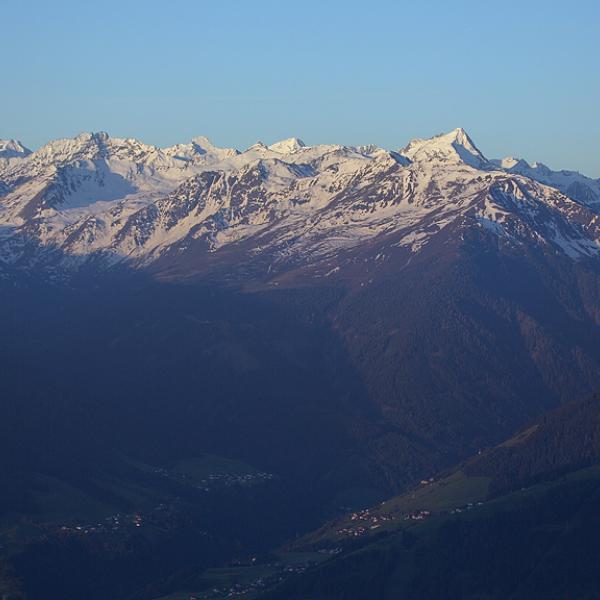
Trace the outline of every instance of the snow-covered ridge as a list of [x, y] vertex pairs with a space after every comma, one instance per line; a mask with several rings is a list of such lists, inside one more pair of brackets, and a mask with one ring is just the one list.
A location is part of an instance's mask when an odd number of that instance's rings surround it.
[[20, 141], [12, 139], [8, 140], [0, 140], [0, 158], [6, 159], [17, 158], [22, 158], [26, 156], [32, 152], [23, 145]]
[[512, 173], [517, 173], [558, 189], [567, 195], [583, 203], [600, 208], [600, 179], [589, 178], [579, 172], [566, 170], [554, 171], [542, 163], [536, 162], [529, 164], [526, 160], [511, 157], [491, 161], [494, 165]]
[[10, 150], [19, 154], [0, 162], [0, 262], [16, 264], [58, 264], [69, 270], [89, 263], [108, 265], [124, 261], [139, 268], [162, 259], [178, 260], [183, 254], [200, 263], [226, 249], [230, 252], [243, 244], [245, 256], [268, 257], [269, 273], [292, 264], [323, 264], [327, 272], [338, 272], [344, 253], [376, 244], [380, 261], [390, 247], [417, 253], [445, 232], [470, 227], [495, 235], [508, 245], [535, 244], [575, 259], [597, 257], [600, 246], [597, 181], [512, 159], [488, 161], [462, 128], [430, 139], [413, 141], [396, 153], [375, 146], [307, 145], [294, 137], [268, 146], [259, 142], [244, 151], [217, 147], [204, 136], [164, 149], [132, 139], [111, 138], [107, 133], [84, 133], [72, 139], [56, 140], [29, 154], [11, 142]]

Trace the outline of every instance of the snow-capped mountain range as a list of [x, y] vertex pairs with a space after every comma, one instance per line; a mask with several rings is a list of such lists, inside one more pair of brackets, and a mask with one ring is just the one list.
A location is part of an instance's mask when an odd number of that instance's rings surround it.
[[167, 149], [145, 144], [133, 139], [110, 138], [106, 133], [82, 134], [73, 139], [53, 141], [32, 153], [16, 140], [0, 141], [0, 262], [18, 268], [34, 264], [69, 271], [91, 264], [107, 267], [121, 262], [138, 268], [187, 254], [200, 264], [207, 257], [238, 248], [246, 256], [265, 257], [268, 273], [292, 265], [312, 265], [318, 276], [332, 275], [345, 267], [342, 255], [368, 243], [373, 259], [382, 261], [398, 248], [410, 254], [418, 253], [441, 234], [462, 237], [466, 228], [484, 229], [507, 245], [533, 244], [575, 259], [595, 258], [600, 252], [600, 181], [570, 171], [552, 171], [543, 165], [515, 159], [487, 160], [462, 128], [430, 139], [416, 139], [395, 153], [375, 146], [306, 145], [296, 137], [267, 146], [259, 141], [245, 151], [216, 147], [203, 136]]

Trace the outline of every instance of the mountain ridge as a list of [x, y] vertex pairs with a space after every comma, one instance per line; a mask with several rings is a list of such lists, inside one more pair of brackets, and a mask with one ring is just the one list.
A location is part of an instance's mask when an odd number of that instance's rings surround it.
[[241, 243], [252, 246], [255, 254], [269, 254], [271, 263], [287, 268], [299, 262], [312, 262], [319, 276], [332, 271], [327, 262], [337, 254], [396, 236], [391, 246], [405, 247], [413, 255], [451, 223], [463, 222], [465, 227], [487, 229], [505, 243], [546, 245], [575, 259], [597, 255], [600, 243], [596, 196], [568, 186], [551, 187], [514, 163], [489, 162], [462, 128], [425, 140], [414, 140], [396, 154], [374, 146], [307, 146], [295, 137], [267, 146], [259, 143], [244, 151], [217, 148], [207, 138], [195, 137], [190, 144], [161, 149], [130, 139], [112, 138], [103, 132], [82, 134], [73, 139], [55, 141], [0, 168], [0, 223], [5, 230], [0, 242], [0, 256], [6, 263], [22, 262], [32, 245], [57, 249], [70, 258], [62, 263], [64, 274], [91, 261], [109, 266], [124, 261], [145, 267], [167, 256], [193, 254], [200, 263], [208, 261], [208, 254]]

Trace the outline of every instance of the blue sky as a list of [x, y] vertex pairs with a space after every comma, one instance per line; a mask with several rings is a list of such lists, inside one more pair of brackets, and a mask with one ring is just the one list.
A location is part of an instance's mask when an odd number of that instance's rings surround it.
[[205, 134], [219, 145], [247, 147], [258, 139], [268, 142], [295, 135], [310, 143], [374, 143], [393, 149], [404, 145], [411, 137], [423, 137], [463, 126], [487, 156], [515, 155], [544, 162], [554, 168], [572, 168], [600, 178], [600, 3], [595, 0], [498, 2], [423, 0], [415, 1], [301, 1], [105, 0], [101, 2], [0, 0], [2, 88], [0, 95], [0, 137], [15, 137], [33, 148], [55, 137], [68, 137], [83, 131], [105, 130], [115, 136], [134, 137], [163, 146]]

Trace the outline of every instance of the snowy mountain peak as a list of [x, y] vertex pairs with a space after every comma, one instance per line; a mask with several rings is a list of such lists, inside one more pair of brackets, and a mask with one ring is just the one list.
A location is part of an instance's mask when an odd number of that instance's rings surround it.
[[284, 154], [292, 153], [303, 148], [307, 146], [301, 139], [294, 137], [290, 137], [292, 138], [285, 139], [270, 145], [268, 148], [272, 151]]
[[217, 147], [213, 143], [208, 137], [204, 136], [197, 136], [192, 138], [191, 142], [197, 146], [205, 150], [213, 149]]
[[9, 140], [0, 140], [0, 158], [20, 158], [28, 155], [32, 152], [27, 148], [18, 140], [11, 139]]
[[256, 142], [245, 151], [246, 152], [260, 150], [267, 150], [269, 149], [267, 145], [263, 142], [260, 139]]
[[476, 146], [466, 131], [462, 128], [456, 128], [450, 132], [438, 135], [428, 139], [416, 139], [411, 141], [400, 153], [413, 162], [419, 162], [437, 160], [445, 162], [463, 163], [475, 168], [484, 168], [489, 162]]
[[236, 156], [240, 153], [236, 148], [223, 148], [216, 146], [207, 136], [197, 136], [192, 139], [192, 145], [196, 153], [202, 155], [208, 155], [212, 157], [216, 160], [218, 160]]
[[84, 144], [90, 142], [104, 142], [108, 141], [110, 137], [107, 132], [82, 132], [74, 138], [75, 141]]
[[578, 172], [565, 170], [554, 171], [542, 163], [537, 161], [530, 164], [526, 160], [508, 157], [491, 161], [495, 165], [508, 172], [521, 175], [558, 189], [571, 198], [585, 205], [592, 207], [596, 210], [600, 210], [600, 179], [592, 179]]
[[147, 162], [153, 160], [164, 160], [161, 150], [155, 146], [144, 144], [133, 138], [124, 139], [111, 137], [105, 132], [84, 132], [73, 138], [69, 138], [52, 141], [37, 150], [27, 157], [29, 172], [33, 176], [35, 169], [52, 168], [83, 160], [109, 160], [113, 158], [119, 160], [124, 160], [132, 162]]
[[466, 146], [470, 146], [472, 148], [476, 148], [472, 140], [466, 131], [462, 127], [458, 127], [453, 130], [447, 134], [441, 136], [444, 137], [449, 137], [454, 141], [462, 145]]
[[501, 159], [493, 159], [491, 162], [495, 165], [503, 169], [508, 169], [522, 168], [529, 169], [530, 165], [524, 159], [508, 156]]
[[237, 156], [240, 152], [234, 148], [221, 148], [217, 146], [208, 138], [204, 136], [196, 136], [187, 144], [177, 144], [173, 146], [161, 149], [161, 152], [166, 156], [192, 163], [202, 162], [204, 164], [213, 164], [225, 159]]

